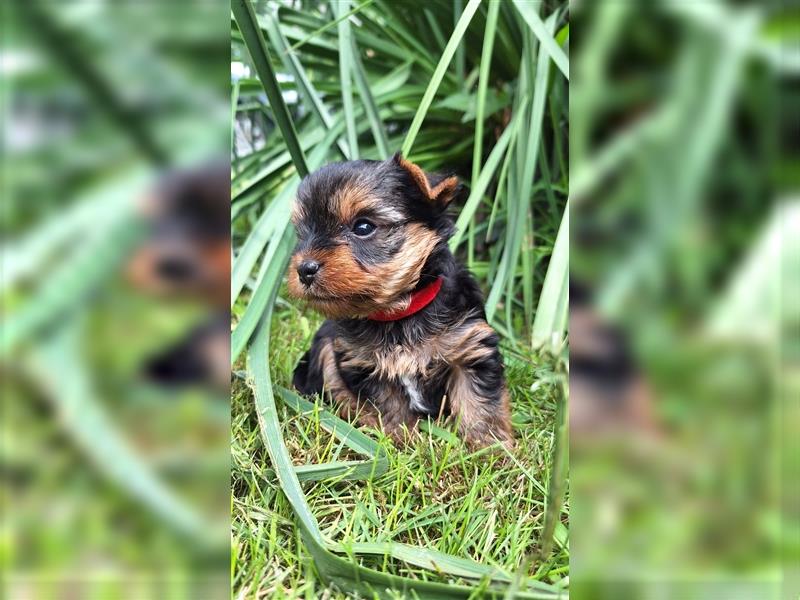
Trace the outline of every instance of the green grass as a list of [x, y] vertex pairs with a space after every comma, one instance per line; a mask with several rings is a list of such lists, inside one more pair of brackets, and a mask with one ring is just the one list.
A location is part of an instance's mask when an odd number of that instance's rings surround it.
[[[388, 459], [388, 471], [371, 481], [323, 481], [302, 483], [306, 498], [326, 538], [345, 545], [349, 542], [396, 541], [473, 559], [513, 576], [519, 572], [547, 583], [561, 583], [567, 574], [569, 558], [564, 524], [556, 527], [556, 549], [544, 563], [537, 558], [544, 519], [545, 492], [553, 453], [553, 432], [558, 394], [554, 360], [530, 355], [530, 362], [508, 358], [507, 377], [512, 396], [513, 418], [518, 446], [511, 457], [499, 452], [469, 452], [451, 429], [441, 424], [424, 431], [410, 448], [398, 449], [377, 430], [364, 430], [382, 445]], [[327, 587], [320, 579], [298, 533], [291, 508], [277, 484], [252, 407], [252, 394], [244, 381], [237, 379], [232, 392], [233, 588], [241, 598], [271, 597], [280, 598], [322, 597]], [[278, 404], [283, 438], [295, 465], [357, 459], [358, 455], [341, 445], [320, 427], [319, 413], [297, 414]], [[283, 304], [272, 319], [272, 344], [270, 359], [275, 384], [290, 387], [293, 366], [308, 346], [321, 318]], [[396, 560], [381, 558], [360, 558], [366, 566], [423, 580], [454, 581]], [[331, 598], [348, 597], [334, 588]], [[561, 514], [566, 523], [568, 509]]]

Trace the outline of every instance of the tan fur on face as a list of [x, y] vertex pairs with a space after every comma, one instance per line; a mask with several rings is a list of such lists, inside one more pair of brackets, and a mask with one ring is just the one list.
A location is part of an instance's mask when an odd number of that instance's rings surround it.
[[406, 240], [401, 249], [390, 262], [380, 267], [375, 284], [380, 283], [374, 291], [378, 303], [382, 306], [397, 300], [399, 295], [410, 292], [418, 284], [423, 266], [440, 239], [435, 232], [418, 223], [413, 223], [405, 227]]
[[[337, 190], [330, 199], [330, 211], [337, 216], [342, 223], [346, 224], [352, 222], [360, 213], [382, 207], [380, 199], [375, 196], [371, 187], [357, 179], [345, 183], [342, 187]], [[295, 201], [291, 208], [291, 221], [296, 227], [306, 216], [305, 209], [301, 203]]]
[[[229, 306], [230, 296], [230, 272], [231, 266], [229, 241], [225, 240], [214, 242], [197, 242], [190, 240], [156, 240], [145, 245], [136, 251], [126, 267], [127, 278], [135, 286], [150, 293], [165, 296], [188, 297], [202, 298], [221, 308]], [[192, 276], [185, 279], [177, 280], [159, 273], [158, 263], [173, 256], [184, 261], [193, 268]]]
[[381, 201], [373, 195], [372, 189], [357, 179], [348, 182], [336, 191], [331, 200], [331, 210], [339, 216], [340, 222], [345, 223], [350, 223], [361, 213], [368, 210], [377, 208], [381, 206]]
[[[291, 294], [307, 301], [315, 308], [330, 318], [339, 318], [365, 316], [380, 310], [401, 310], [407, 307], [410, 301], [410, 292], [419, 282], [421, 271], [428, 257], [440, 239], [435, 232], [420, 224], [414, 223], [405, 227], [405, 243], [391, 262], [377, 266], [362, 266], [356, 261], [347, 245], [342, 244], [331, 249], [311, 250], [294, 256], [289, 267], [289, 290]], [[301, 260], [316, 260], [321, 266], [318, 276], [311, 288], [306, 288], [300, 281], [296, 270]]]

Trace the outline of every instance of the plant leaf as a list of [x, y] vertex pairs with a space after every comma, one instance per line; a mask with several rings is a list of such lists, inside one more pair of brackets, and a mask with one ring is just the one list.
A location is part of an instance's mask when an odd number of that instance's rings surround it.
[[407, 134], [401, 150], [403, 155], [408, 156], [414, 143], [430, 106], [455, 52], [458, 47], [471, 20], [478, 8], [481, 0], [469, 0], [468, 4], [460, 17], [427, 87]]

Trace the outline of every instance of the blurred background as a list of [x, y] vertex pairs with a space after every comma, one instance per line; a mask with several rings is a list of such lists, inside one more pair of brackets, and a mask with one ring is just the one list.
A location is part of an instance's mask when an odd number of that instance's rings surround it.
[[1, 52], [3, 108], [1, 335], [3, 509], [0, 554], [2, 598], [178, 598], [223, 597], [228, 594], [229, 444], [229, 148], [229, 3], [225, 1], [153, 2], [87, 0], [71, 2], [3, 2]]
[[571, 120], [570, 401], [571, 405], [572, 593], [578, 598], [798, 598], [800, 541], [798, 456], [800, 371], [800, 207], [798, 157], [798, 76], [800, 72], [800, 13], [779, 10], [783, 3], [729, 3], [706, 0], [694, 2], [571, 2], [576, 34], [572, 45]]

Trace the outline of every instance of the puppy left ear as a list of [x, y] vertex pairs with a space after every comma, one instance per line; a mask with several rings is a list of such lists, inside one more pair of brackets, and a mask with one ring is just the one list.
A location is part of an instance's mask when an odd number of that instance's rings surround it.
[[392, 159], [395, 163], [406, 171], [419, 188], [425, 198], [432, 203], [443, 209], [457, 196], [460, 189], [459, 179], [455, 176], [452, 176], [439, 180], [427, 174], [417, 165], [404, 158], [400, 153], [396, 153]]

